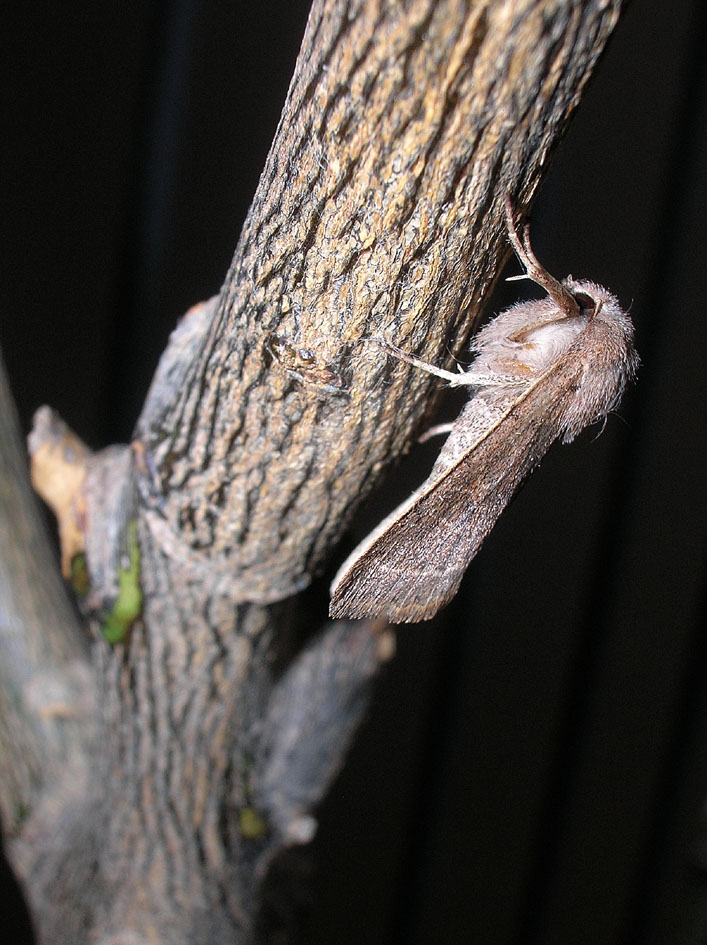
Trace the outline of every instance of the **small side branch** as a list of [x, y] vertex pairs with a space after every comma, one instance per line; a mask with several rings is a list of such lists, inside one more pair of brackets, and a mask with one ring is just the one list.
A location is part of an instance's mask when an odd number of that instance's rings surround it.
[[79, 626], [57, 572], [42, 519], [28, 480], [26, 455], [21, 442], [15, 410], [0, 357], [0, 811], [4, 831], [12, 835], [24, 826], [44, 796], [52, 795], [68, 771], [86, 762], [92, 728], [93, 702], [93, 680], [89, 669], [86, 637]]

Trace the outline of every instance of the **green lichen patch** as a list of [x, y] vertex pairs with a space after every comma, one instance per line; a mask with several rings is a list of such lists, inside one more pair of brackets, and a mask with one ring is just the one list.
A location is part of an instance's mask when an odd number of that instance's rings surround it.
[[118, 577], [118, 596], [111, 611], [104, 615], [101, 622], [101, 633], [108, 643], [116, 644], [124, 641], [132, 626], [141, 613], [143, 602], [143, 596], [140, 584], [140, 552], [137, 536], [137, 521], [133, 520], [129, 523], [127, 532], [129, 564], [127, 568], [120, 567]]
[[253, 807], [245, 807], [240, 810], [239, 815], [239, 826], [241, 834], [248, 839], [256, 839], [264, 836], [267, 832], [267, 825]]
[[90, 580], [87, 567], [86, 556], [84, 552], [79, 552], [72, 557], [70, 564], [70, 584], [76, 596], [80, 599], [84, 598], [88, 593], [90, 589]]

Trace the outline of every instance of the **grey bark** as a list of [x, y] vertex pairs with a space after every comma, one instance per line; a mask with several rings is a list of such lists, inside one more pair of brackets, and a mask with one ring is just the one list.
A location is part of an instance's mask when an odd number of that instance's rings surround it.
[[86, 765], [91, 732], [93, 682], [88, 659], [88, 643], [59, 576], [45, 526], [27, 476], [27, 461], [1, 355], [0, 360], [0, 655], [0, 818], [6, 836], [16, 836], [36, 806], [47, 785], [55, 786], [64, 778], [67, 767], [79, 770]]

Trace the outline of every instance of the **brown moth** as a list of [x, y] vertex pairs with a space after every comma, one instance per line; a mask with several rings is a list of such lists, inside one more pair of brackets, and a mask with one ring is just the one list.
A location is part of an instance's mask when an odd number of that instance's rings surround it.
[[382, 342], [389, 352], [456, 385], [469, 385], [473, 390], [471, 398], [449, 429], [450, 433], [427, 480], [365, 539], [342, 565], [332, 584], [331, 618], [385, 617], [395, 623], [430, 619], [455, 596], [467, 566], [518, 487], [558, 437], [569, 443], [585, 426], [602, 419], [617, 406], [626, 385], [634, 377], [639, 361], [633, 344], [633, 324], [610, 291], [593, 283], [567, 278], [561, 283], [544, 270], [532, 252], [527, 225], [519, 237], [509, 199], [505, 200], [509, 239], [525, 269], [526, 276], [547, 291], [545, 299], [520, 303], [499, 314], [476, 335], [471, 346], [477, 356], [468, 371], [459, 374], [439, 369]]

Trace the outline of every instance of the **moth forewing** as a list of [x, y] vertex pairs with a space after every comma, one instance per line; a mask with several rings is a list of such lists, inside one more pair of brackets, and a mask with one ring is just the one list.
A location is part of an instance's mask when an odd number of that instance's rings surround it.
[[[561, 417], [580, 377], [579, 365], [556, 365], [517, 396], [506, 394], [503, 412], [470, 447], [464, 448], [468, 429], [475, 426], [480, 409], [486, 415], [485, 398], [479, 394], [465, 405], [428, 480], [372, 532], [344, 563], [332, 583], [331, 616], [352, 618], [382, 616], [395, 623], [430, 619], [454, 597], [468, 565], [524, 477], [533, 468], [562, 431]], [[527, 422], [527, 412], [546, 416], [541, 425]], [[445, 455], [456, 458], [443, 469]]]

